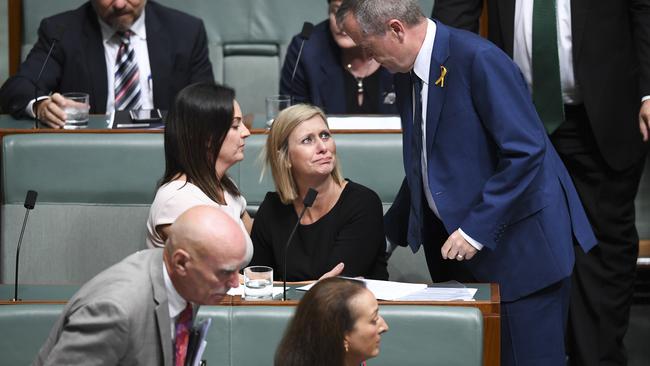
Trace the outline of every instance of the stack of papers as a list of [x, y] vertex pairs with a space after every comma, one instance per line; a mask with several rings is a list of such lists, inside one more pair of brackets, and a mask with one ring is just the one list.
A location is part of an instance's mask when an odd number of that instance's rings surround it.
[[353, 116], [330, 116], [327, 117], [328, 125], [331, 130], [348, 129], [362, 129], [375, 130], [380, 129], [397, 130], [401, 130], [401, 121], [399, 116], [374, 115], [370, 116], [357, 115]]
[[[227, 293], [227, 295], [233, 296], [237, 296], [238, 295], [244, 297], [244, 285], [239, 284], [241, 285], [236, 288], [231, 288]], [[283, 287], [273, 287], [273, 298], [277, 298], [275, 297], [283, 293]], [[289, 289], [289, 287], [286, 288]]]
[[399, 300], [406, 301], [473, 301], [477, 290], [476, 288], [458, 288], [436, 287], [427, 287], [427, 288], [411, 293], [403, 297], [399, 298]]
[[[357, 279], [364, 282], [369, 290], [373, 293], [378, 300], [418, 301], [473, 301], [477, 290], [476, 288], [467, 288], [460, 284], [456, 287], [443, 286], [441, 287], [429, 287], [425, 284], [420, 284], [364, 279]], [[297, 288], [297, 290], [307, 291], [315, 284], [311, 284]]]

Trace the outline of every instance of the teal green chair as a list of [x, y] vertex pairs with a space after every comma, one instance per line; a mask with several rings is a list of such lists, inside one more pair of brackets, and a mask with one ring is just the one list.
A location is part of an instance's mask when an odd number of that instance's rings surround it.
[[4, 136], [2, 147], [2, 192], [0, 250], [1, 267], [0, 281], [11, 284], [14, 280], [16, 246], [25, 213], [24, 202], [27, 189], [39, 192], [35, 209], [31, 211], [21, 250], [20, 279], [25, 283], [84, 283], [103, 269], [144, 247], [145, 225], [150, 203], [153, 199], [157, 182], [164, 170], [164, 158], [162, 146], [162, 134], [64, 134], [46, 133]]
[[[481, 366], [483, 357], [483, 322], [481, 313], [477, 308], [469, 307], [426, 306], [414, 305], [402, 306], [392, 305], [382, 305], [379, 310], [391, 329], [383, 335], [380, 355], [367, 363], [373, 366], [391, 366], [400, 365]], [[257, 366], [272, 365], [276, 348], [295, 309], [291, 306], [205, 306], [200, 309], [198, 318], [212, 318], [212, 323], [207, 336], [208, 345], [202, 358], [211, 366]], [[0, 353], [3, 365], [26, 365], [31, 363], [49, 334], [52, 326], [60, 315], [64, 305], [44, 304], [19, 304], [15, 305], [0, 305], [0, 329], [6, 330], [4, 336], [0, 338]]]

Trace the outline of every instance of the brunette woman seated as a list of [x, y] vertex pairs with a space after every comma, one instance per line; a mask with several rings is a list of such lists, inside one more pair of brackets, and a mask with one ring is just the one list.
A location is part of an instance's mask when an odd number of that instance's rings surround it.
[[282, 279], [285, 266], [285, 245], [303, 207], [303, 200], [310, 187], [319, 192], [313, 206], [307, 209], [288, 248], [286, 268], [288, 281], [300, 281], [341, 274], [348, 276], [361, 276], [374, 279], [387, 279], [386, 243], [383, 228], [383, 214], [381, 201], [375, 192], [359, 184], [343, 179], [337, 163], [336, 146], [323, 113], [318, 107], [302, 104], [283, 110], [274, 121], [267, 140], [265, 154], [273, 176], [276, 192], [268, 192], [258, 211], [251, 235], [255, 250], [251, 264], [273, 266], [276, 279]]
[[339, 278], [329, 278], [320, 281], [309, 290], [301, 300], [280, 344], [275, 355], [275, 366], [301, 366], [305, 365], [316, 366], [358, 366], [364, 364], [365, 360], [378, 356], [380, 349], [381, 335], [390, 329], [380, 314], [377, 301], [362, 281]]
[[226, 173], [229, 168], [244, 158], [245, 139], [251, 134], [243, 123], [241, 108], [234, 98], [235, 94], [232, 89], [212, 83], [198, 83], [188, 86], [179, 92], [170, 110], [165, 126], [164, 141], [166, 169], [149, 212], [146, 243], [148, 247], [163, 247], [168, 234], [169, 227], [183, 212], [192, 207], [200, 205], [208, 205], [218, 207], [238, 222], [244, 232], [248, 247], [248, 260], [252, 255], [252, 244], [249, 234], [252, 223], [246, 209], [247, 203], [234, 183]]

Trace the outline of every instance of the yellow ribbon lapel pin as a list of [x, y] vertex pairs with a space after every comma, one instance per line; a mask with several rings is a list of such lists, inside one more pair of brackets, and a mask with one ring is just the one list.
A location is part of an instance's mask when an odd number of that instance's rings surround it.
[[444, 86], [445, 78], [447, 74], [447, 70], [442, 64], [440, 67], [440, 77], [436, 80], [435, 85], [439, 85], [442, 89]]

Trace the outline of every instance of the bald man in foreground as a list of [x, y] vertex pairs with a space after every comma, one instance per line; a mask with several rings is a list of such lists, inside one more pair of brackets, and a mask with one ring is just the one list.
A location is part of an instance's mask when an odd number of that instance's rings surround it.
[[130, 256], [99, 274], [83, 286], [67, 304], [33, 365], [70, 365], [74, 364], [97, 365], [183, 365], [187, 346], [187, 328], [191, 326], [193, 317], [201, 304], [211, 305], [218, 304], [230, 288], [239, 286], [238, 271], [244, 263], [246, 254], [246, 243], [240, 227], [220, 209], [206, 206], [196, 206], [183, 213], [171, 227], [171, 232], [165, 247], [141, 251]]

